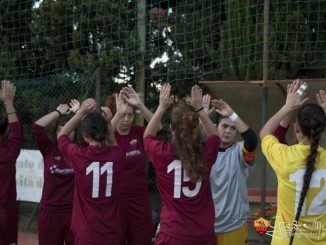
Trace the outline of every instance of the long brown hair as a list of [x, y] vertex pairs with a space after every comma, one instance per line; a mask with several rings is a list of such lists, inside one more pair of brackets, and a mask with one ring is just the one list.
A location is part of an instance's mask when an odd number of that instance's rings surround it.
[[173, 135], [173, 139], [175, 143], [175, 149], [177, 154], [181, 161], [182, 165], [191, 181], [196, 182], [201, 180], [205, 177], [207, 170], [201, 151], [201, 142], [199, 122], [199, 118], [198, 113], [195, 112], [194, 108], [187, 104], [177, 104], [172, 107], [171, 116], [171, 128]]
[[113, 94], [108, 96], [107, 97], [105, 102], [105, 106], [109, 108], [111, 111], [113, 117], [116, 113], [116, 102], [115, 97], [116, 93]]

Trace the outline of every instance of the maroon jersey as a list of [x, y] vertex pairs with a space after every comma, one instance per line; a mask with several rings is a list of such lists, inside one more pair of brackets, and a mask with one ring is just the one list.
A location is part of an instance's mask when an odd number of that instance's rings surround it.
[[181, 162], [176, 155], [173, 144], [156, 140], [152, 135], [144, 138], [145, 149], [156, 170], [156, 178], [157, 184], [162, 200], [162, 207], [160, 217], [160, 232], [167, 234], [172, 237], [189, 240], [196, 240], [198, 241], [205, 240], [214, 233], [214, 206], [211, 193], [209, 178], [209, 174], [212, 166], [215, 161], [220, 144], [218, 136], [211, 136], [207, 138], [207, 141], [202, 144], [202, 153], [207, 163], [207, 174], [205, 179], [196, 183], [191, 183], [189, 178], [181, 166]]
[[119, 187], [120, 177], [124, 156], [119, 147], [97, 146], [90, 145], [86, 146], [73, 144], [67, 136], [61, 136], [58, 140], [60, 150], [67, 161], [75, 171], [75, 182], [73, 206], [72, 221], [71, 227], [76, 236], [81, 240], [94, 243], [101, 243], [108, 242], [108, 244], [116, 244], [119, 234], [120, 228]]
[[9, 135], [7, 139], [0, 143], [0, 206], [6, 208], [12, 205], [13, 202], [16, 202], [16, 178], [15, 180], [16, 171], [15, 164], [20, 152], [22, 141], [22, 128], [21, 123], [17, 121], [9, 124]]
[[67, 164], [63, 155], [59, 152], [58, 145], [57, 141], [51, 141], [47, 133], [45, 128], [34, 123], [33, 128], [33, 134], [36, 140], [37, 145], [43, 157], [44, 161], [44, 184], [42, 194], [41, 202], [42, 208], [49, 210], [55, 210], [72, 209], [72, 201], [74, 185], [74, 170]]
[[121, 198], [124, 200], [129, 200], [135, 197], [139, 197], [139, 193], [147, 193], [148, 189], [148, 185], [146, 173], [146, 157], [144, 149], [143, 139], [144, 127], [139, 126], [131, 127], [129, 134], [125, 135], [121, 135], [115, 130], [115, 136], [118, 144], [124, 152], [125, 156], [124, 168], [122, 173], [121, 192]]

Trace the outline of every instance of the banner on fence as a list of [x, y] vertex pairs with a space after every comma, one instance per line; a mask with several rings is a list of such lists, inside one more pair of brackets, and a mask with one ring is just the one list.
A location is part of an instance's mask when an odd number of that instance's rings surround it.
[[36, 150], [21, 150], [21, 151], [16, 163], [16, 173], [17, 195], [17, 200], [21, 201], [40, 202], [41, 197], [42, 193], [43, 183], [43, 159], [40, 151]]

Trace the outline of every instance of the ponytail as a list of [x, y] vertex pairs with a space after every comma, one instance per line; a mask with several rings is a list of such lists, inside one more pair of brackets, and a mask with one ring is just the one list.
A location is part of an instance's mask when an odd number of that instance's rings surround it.
[[177, 154], [181, 161], [182, 165], [191, 181], [196, 182], [201, 181], [205, 177], [207, 170], [201, 151], [201, 140], [199, 122], [199, 116], [191, 106], [186, 104], [179, 104], [172, 107], [171, 118], [171, 128], [173, 132], [175, 144], [175, 149]]
[[[308, 192], [312, 176], [315, 169], [315, 165], [318, 152], [317, 152], [320, 140], [325, 127], [326, 118], [325, 117], [325, 113], [321, 107], [317, 105], [313, 104], [309, 104], [302, 106], [298, 113], [297, 120], [300, 126], [302, 133], [310, 139], [310, 152], [306, 159], [306, 168], [303, 179], [303, 184], [298, 205], [296, 212], [295, 219], [295, 223], [298, 223], [304, 202]], [[290, 239], [290, 245], [293, 243], [294, 237], [296, 230], [294, 226], [293, 226]]]

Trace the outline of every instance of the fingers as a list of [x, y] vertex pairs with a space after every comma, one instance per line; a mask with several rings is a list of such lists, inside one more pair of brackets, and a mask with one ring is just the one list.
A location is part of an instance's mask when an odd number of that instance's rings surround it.
[[87, 99], [83, 102], [81, 107], [79, 111], [80, 111], [86, 114], [91, 112], [95, 110], [96, 108], [96, 103], [95, 99], [91, 98], [89, 98]]
[[293, 90], [292, 92], [296, 92], [297, 90], [301, 84], [300, 82], [302, 82], [298, 79], [297, 79], [292, 82]]
[[326, 104], [326, 94], [324, 90], [320, 90], [316, 95], [317, 102], [321, 107], [325, 102]]
[[13, 102], [15, 96], [16, 90], [16, 88], [13, 83], [12, 83], [8, 80], [2, 80], [1, 82], [0, 99], [4, 101], [5, 102]]
[[103, 117], [107, 120], [111, 120], [112, 116], [112, 112], [111, 111], [108, 107], [102, 106], [100, 110], [101, 110]]
[[171, 85], [168, 83], [164, 83], [166, 84], [163, 84], [160, 91], [159, 102], [159, 106], [165, 110], [167, 109], [173, 104], [174, 100], [174, 96], [172, 96], [170, 95], [171, 91]]
[[191, 95], [194, 96], [198, 96], [202, 97], [202, 89], [199, 89], [201, 88], [197, 85], [196, 85], [192, 87]]
[[122, 90], [123, 91], [128, 95], [131, 94], [137, 94], [137, 92], [131, 87], [123, 87]]
[[171, 85], [168, 83], [167, 83], [163, 84], [163, 85], [160, 92], [160, 97], [165, 98], [169, 98], [170, 96], [171, 89]]
[[66, 104], [61, 104], [57, 106], [56, 110], [60, 111], [61, 114], [65, 114], [66, 115], [70, 113], [69, 108], [70, 107]]
[[309, 101], [309, 100], [308, 96], [307, 98], [305, 98], [299, 103], [299, 107], [300, 107], [308, 101]]

